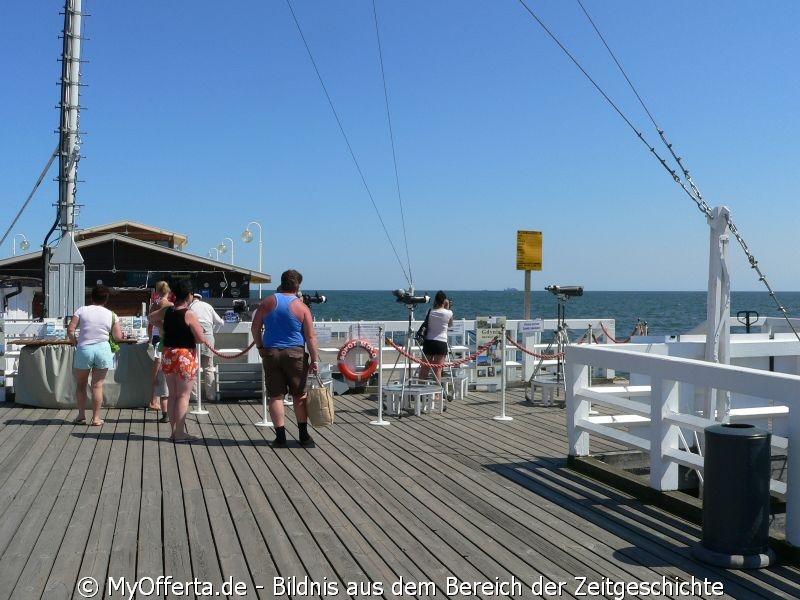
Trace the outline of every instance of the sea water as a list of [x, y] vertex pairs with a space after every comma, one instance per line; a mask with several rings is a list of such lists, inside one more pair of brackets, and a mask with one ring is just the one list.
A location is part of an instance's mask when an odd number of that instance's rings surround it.
[[[569, 298], [564, 305], [567, 325], [570, 318], [595, 318], [614, 319], [617, 338], [632, 333], [638, 319], [646, 322], [651, 335], [668, 335], [685, 333], [706, 320], [706, 292], [653, 292], [585, 291], [582, 296]], [[325, 295], [327, 301], [322, 304], [311, 304], [311, 310], [317, 320], [364, 321], [400, 321], [408, 319], [408, 307], [396, 301], [390, 290], [326, 290], [304, 289], [304, 293]], [[473, 319], [478, 316], [504, 316], [509, 319], [522, 319], [524, 315], [524, 291], [455, 291], [445, 290], [453, 303], [455, 318]], [[774, 299], [767, 292], [732, 292], [730, 314], [735, 317], [744, 311], [753, 311], [762, 316], [782, 316]], [[558, 299], [547, 291], [532, 291], [531, 318], [556, 319]], [[800, 317], [800, 292], [777, 292], [776, 297], [790, 315]], [[428, 303], [414, 307], [414, 320], [421, 321], [432, 304]], [[418, 294], [434, 295], [437, 290], [417, 290]]]

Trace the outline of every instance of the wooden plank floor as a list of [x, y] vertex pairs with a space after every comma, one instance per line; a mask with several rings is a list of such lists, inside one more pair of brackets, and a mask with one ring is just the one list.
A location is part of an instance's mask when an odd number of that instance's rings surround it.
[[[298, 446], [292, 411], [288, 411], [289, 448], [271, 449], [272, 430], [252, 425], [261, 418], [261, 403], [209, 404], [210, 415], [190, 418], [190, 432], [203, 437], [202, 443], [175, 446], [167, 440], [168, 430], [153, 411], [107, 410], [102, 428], [71, 425], [74, 411], [47, 410], [0, 403], [0, 598], [88, 598], [92, 577], [101, 587], [98, 597], [202, 597], [200, 591], [225, 592], [224, 581], [246, 593], [231, 597], [446, 598], [448, 579], [497, 585], [493, 589], [450, 590], [452, 597], [574, 598], [703, 597], [703, 593], [621, 593], [620, 586], [630, 582], [695, 581], [721, 584], [725, 598], [795, 598], [800, 587], [800, 571], [795, 564], [752, 571], [728, 571], [696, 562], [690, 552], [702, 533], [698, 527], [565, 468], [566, 439], [564, 409], [526, 404], [522, 390], [508, 390], [506, 411], [514, 420], [498, 422], [500, 393], [470, 393], [466, 400], [451, 403], [447, 412], [393, 419], [387, 427], [370, 425], [377, 415], [374, 395], [337, 395], [337, 421], [334, 427], [312, 431], [318, 446], [308, 449]], [[150, 595], [149, 585], [163, 575], [175, 582], [209, 582], [167, 596], [163, 585]], [[134, 595], [114, 585], [142, 583]], [[605, 584], [600, 590], [579, 587], [583, 580]], [[532, 583], [553, 582], [550, 590], [531, 590]]]

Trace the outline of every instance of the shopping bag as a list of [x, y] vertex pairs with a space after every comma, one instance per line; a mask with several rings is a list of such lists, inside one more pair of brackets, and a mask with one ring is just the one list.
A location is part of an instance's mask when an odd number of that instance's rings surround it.
[[[115, 359], [117, 354], [120, 350], [120, 346], [114, 338], [113, 334], [110, 330], [108, 339], [111, 350], [114, 355]], [[112, 312], [112, 331], [117, 319], [116, 314]]]
[[308, 419], [314, 427], [323, 427], [332, 425], [334, 421], [334, 401], [332, 392], [328, 387], [324, 386], [318, 375], [315, 375], [316, 382], [312, 382], [312, 386], [308, 393], [307, 404]]

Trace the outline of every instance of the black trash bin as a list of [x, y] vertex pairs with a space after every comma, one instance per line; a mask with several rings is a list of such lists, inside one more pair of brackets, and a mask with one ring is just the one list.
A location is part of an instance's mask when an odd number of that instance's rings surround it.
[[695, 556], [703, 561], [728, 568], [755, 568], [766, 567], [774, 561], [774, 553], [769, 547], [770, 494], [769, 489], [771, 474], [771, 433], [746, 424], [719, 424], [705, 428], [705, 448], [702, 517], [702, 543], [695, 548]]

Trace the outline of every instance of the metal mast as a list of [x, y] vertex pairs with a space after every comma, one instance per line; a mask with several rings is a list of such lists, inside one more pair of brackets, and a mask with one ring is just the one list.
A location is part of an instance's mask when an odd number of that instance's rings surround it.
[[50, 257], [47, 269], [47, 314], [52, 317], [68, 317], [85, 302], [85, 271], [83, 259], [74, 241], [77, 171], [77, 166], [80, 156], [79, 135], [81, 42], [82, 0], [66, 0], [64, 16], [59, 139], [59, 176], [58, 225], [61, 230], [61, 238]]

